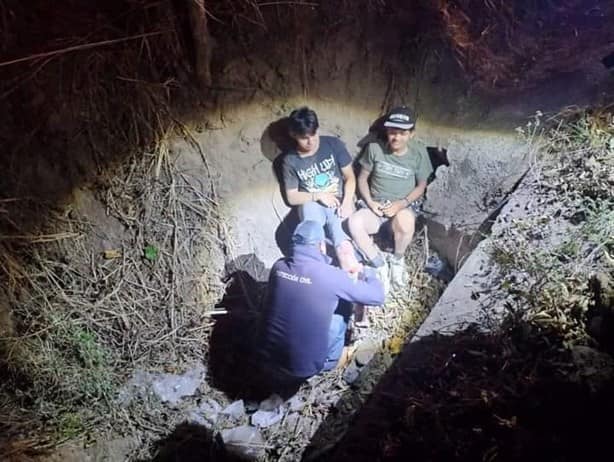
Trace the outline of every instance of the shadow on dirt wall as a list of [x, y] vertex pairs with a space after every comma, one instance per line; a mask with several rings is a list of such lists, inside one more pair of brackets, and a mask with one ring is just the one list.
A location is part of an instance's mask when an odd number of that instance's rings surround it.
[[[404, 10], [394, 15], [383, 14], [378, 7], [356, 23], [354, 18], [347, 18], [339, 25], [339, 9], [336, 2], [325, 2], [317, 8], [260, 8], [249, 3], [228, 8], [228, 2], [214, 2], [208, 7], [217, 20], [209, 22], [212, 41], [211, 84], [203, 85], [195, 77], [189, 13], [184, 2], [171, 1], [151, 2], [114, 0], [100, 4], [64, 1], [65, 8], [52, 9], [47, 2], [36, 0], [29, 7], [13, 4], [0, 51], [0, 99], [5, 109], [0, 116], [0, 140], [4, 148], [0, 161], [4, 175], [0, 182], [0, 199], [27, 198], [48, 203], [48, 208], [69, 201], [71, 192], [76, 188], [99, 181], [115, 164], [123, 162], [132, 153], [151, 148], [156, 141], [169, 135], [177, 122], [208, 129], [224, 119], [224, 112], [262, 100], [279, 99], [280, 105], [294, 97], [305, 97], [307, 88], [312, 98], [337, 98], [348, 104], [359, 102], [363, 107], [365, 98], [351, 98], [347, 86], [365, 86], [367, 81], [359, 72], [349, 85], [346, 76], [353, 63], [364, 59], [364, 46], [351, 40], [357, 36], [372, 42], [375, 69], [389, 69], [400, 60], [399, 50], [388, 45], [418, 35], [416, 12]], [[45, 215], [22, 204], [13, 208], [1, 202], [0, 219], [7, 218], [2, 209], [10, 208], [10, 220], [0, 221], [12, 233], [28, 233], [45, 222]], [[326, 53], [310, 45], [312, 38], [348, 44], [340, 62], [338, 53]], [[385, 34], [367, 27], [382, 20], [389, 24]], [[386, 89], [374, 84], [372, 94], [378, 98], [385, 94]], [[343, 5], [343, 11], [355, 11], [355, 6]], [[51, 12], [58, 16], [51, 22], [46, 19]], [[388, 78], [386, 70], [379, 79], [385, 83]], [[59, 48], [63, 52], [38, 55]], [[256, 11], [259, 15], [255, 23], [251, 17]], [[336, 62], [332, 70], [329, 60]]]
[[257, 356], [262, 324], [265, 313], [269, 269], [253, 254], [240, 256], [227, 266], [227, 287], [223, 298], [215, 307], [219, 311], [210, 337], [208, 353], [209, 381], [212, 386], [223, 392], [232, 400], [261, 401], [276, 393], [283, 397], [289, 397], [295, 394], [301, 382], [286, 384], [277, 383], [273, 377]]
[[253, 353], [262, 316], [269, 271], [261, 261], [253, 254], [240, 256], [226, 266], [226, 290], [222, 299], [216, 306], [216, 310], [224, 310], [225, 314], [216, 316], [209, 344], [209, 379], [214, 387], [224, 392], [232, 398], [245, 398], [261, 393], [252, 386], [254, 381]]
[[272, 173], [277, 181], [280, 194], [284, 202], [290, 209], [275, 230], [275, 239], [277, 247], [284, 256], [288, 256], [290, 251], [290, 240], [293, 232], [299, 222], [299, 218], [297, 208], [289, 206], [283, 183], [283, 161], [284, 153], [295, 147], [295, 143], [289, 135], [288, 117], [283, 117], [274, 121], [267, 126], [263, 132], [260, 141], [260, 146], [262, 155], [271, 162], [271, 167]]

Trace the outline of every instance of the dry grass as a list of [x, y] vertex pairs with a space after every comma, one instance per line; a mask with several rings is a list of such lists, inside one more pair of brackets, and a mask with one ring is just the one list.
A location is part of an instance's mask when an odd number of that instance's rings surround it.
[[3, 437], [28, 436], [60, 440], [86, 434], [95, 427], [98, 431], [112, 424], [117, 430], [126, 413], [115, 403], [116, 386], [136, 368], [155, 369], [181, 368], [184, 362], [205, 358], [211, 322], [207, 312], [221, 296], [222, 247], [224, 224], [218, 216], [214, 181], [208, 176], [197, 177], [177, 169], [176, 158], [169, 153], [168, 142], [173, 134], [170, 130], [154, 152], [135, 157], [114, 172], [104, 199], [110, 214], [121, 220], [127, 230], [119, 248], [107, 259], [89, 247], [93, 229], [78, 212], [68, 209], [47, 227], [69, 230], [46, 234], [47, 239], [34, 238], [10, 254], [20, 256], [4, 268], [10, 281], [14, 281], [7, 295], [12, 305], [13, 334], [1, 338], [2, 367], [9, 377], [1, 388]]
[[[2, 68], [0, 99], [7, 108], [0, 117], [0, 141], [11, 149], [0, 161], [5, 177], [0, 194], [0, 269], [12, 310], [12, 332], [2, 333], [0, 371], [10, 379], [0, 386], [0, 430], [4, 438], [18, 438], [18, 442], [4, 447], [0, 457], [52, 445], [65, 439], [96, 437], [113, 422], [117, 431], [132, 425], [159, 433], [166, 431], [163, 412], [157, 409], [120, 409], [114, 402], [116, 387], [136, 368], [156, 369], [180, 368], [185, 361], [205, 358], [211, 319], [207, 312], [221, 296], [219, 266], [229, 249], [225, 224], [219, 215], [215, 186], [203, 155], [204, 180], [179, 169], [168, 143], [178, 130], [198, 150], [187, 129], [174, 122], [175, 99], [188, 79], [190, 68], [179, 17], [170, 2], [127, 0], [105, 9], [58, 8], [42, 1], [16, 7], [15, 16], [27, 23], [34, 18], [44, 19], [52, 7], [57, 16], [45, 28], [17, 23], [2, 28], [2, 62], [26, 59]], [[388, 351], [420, 324], [438, 293], [438, 286], [422, 272], [421, 242], [417, 242], [410, 259], [412, 291], [373, 318], [372, 334], [383, 341]], [[102, 183], [100, 199], [127, 230], [121, 245], [104, 256], [92, 251], [89, 240], [93, 228], [75, 211], [38, 201], [42, 196], [53, 202], [75, 186], [94, 181]], [[266, 30], [265, 7], [283, 24], [288, 17], [300, 22], [302, 8], [312, 8], [305, 2], [292, 2], [299, 12], [287, 10], [290, 2], [210, 1], [212, 28], [236, 30], [247, 25]], [[283, 431], [268, 436], [292, 458], [332, 409], [329, 401], [311, 401], [305, 412], [310, 430], [300, 433]], [[497, 56], [470, 52], [465, 55], [468, 63], [480, 58], [476, 68], [504, 83], [514, 75]], [[334, 372], [316, 380], [304, 390], [310, 396], [338, 396], [348, 391]], [[583, 258], [596, 257], [611, 244], [602, 239], [608, 229], [600, 220], [592, 232], [599, 241]], [[367, 387], [348, 399], [350, 413], [365, 399]], [[43, 174], [31, 168], [44, 152]], [[28, 30], [28, 40], [17, 47], [19, 31]], [[49, 198], [50, 183], [65, 185]], [[6, 2], [0, 2], [0, 16], [6, 24]], [[472, 31], [462, 48], [471, 49]], [[101, 173], [113, 174], [101, 181]], [[370, 379], [378, 377], [377, 367]]]
[[[518, 319], [540, 327], [562, 338], [567, 345], [591, 342], [586, 327], [593, 296], [589, 288], [589, 278], [599, 272], [614, 274], [611, 261], [614, 250], [614, 196], [611, 191], [614, 177], [614, 115], [605, 109], [599, 111], [570, 113], [554, 116], [549, 119], [540, 139], [539, 158], [527, 179], [533, 200], [524, 216], [516, 219], [493, 235], [492, 255], [503, 276], [502, 286], [511, 296], [508, 306]], [[537, 119], [529, 131], [534, 132]]]
[[[218, 217], [215, 190], [211, 177], [195, 177], [180, 169], [181, 164], [164, 139], [154, 152], [135, 158], [115, 171], [102, 198], [110, 214], [122, 221], [127, 230], [120, 247], [107, 255], [92, 252], [89, 239], [94, 231], [77, 209], [68, 208], [51, 226], [75, 234], [75, 238], [23, 248], [20, 254], [27, 262], [13, 278], [18, 281], [10, 295], [14, 305], [15, 334], [0, 339], [4, 354], [3, 369], [10, 374], [10, 381], [1, 389], [3, 433], [18, 440], [27, 451], [43, 450], [63, 440], [98, 438], [105, 428], [129, 431], [134, 426], [161, 437], [182, 420], [182, 415], [165, 411], [153, 402], [136, 402], [126, 409], [116, 403], [117, 389], [135, 369], [174, 371], [206, 357], [212, 321], [208, 312], [222, 296], [220, 265], [225, 259], [225, 223]], [[341, 371], [319, 376], [303, 387], [299, 395], [308, 402], [291, 432], [285, 421], [265, 432], [271, 458], [283, 447], [283, 460], [291, 460], [302, 452], [324, 419], [329, 421], [335, 400], [345, 403], [333, 427], [343, 430], [408, 336], [419, 326], [439, 294], [440, 284], [422, 271], [426, 244], [421, 234], [412, 245], [407, 260], [411, 276], [408, 291], [395, 298], [385, 309], [373, 313], [371, 326], [360, 340], [375, 338], [383, 348], [358, 389], [350, 389], [341, 378]], [[206, 394], [227, 405], [227, 398], [211, 388]], [[4, 446], [5, 455], [18, 449], [12, 444]], [[203, 156], [202, 172], [208, 170]], [[185, 126], [177, 130], [187, 136]], [[144, 457], [150, 448], [142, 447]]]
[[[5, 64], [1, 69], [0, 99], [13, 115], [3, 114], [0, 140], [12, 149], [1, 157], [3, 170], [10, 173], [2, 187], [0, 193], [8, 197], [38, 197], [52, 201], [59, 199], [76, 185], [93, 179], [109, 165], [160, 139], [172, 122], [171, 99], [178, 94], [180, 85], [177, 75], [187, 75], [189, 63], [180, 34], [179, 19], [168, 2], [151, 3], [140, 0], [124, 0], [106, 9], [71, 1], [66, 1], [62, 8], [52, 7], [46, 2], [35, 2], [27, 6], [13, 6], [11, 10], [12, 21], [8, 23], [6, 47], [1, 60]], [[41, 162], [37, 157], [44, 151], [49, 163], [42, 169], [31, 168]], [[41, 21], [53, 13], [53, 25]], [[27, 221], [16, 224], [29, 228], [33, 224]], [[30, 31], [26, 38], [21, 32], [22, 28]]]
[[[206, 172], [201, 180], [190, 177], [189, 172], [178, 172], [168, 151], [169, 138], [179, 131], [187, 135], [185, 128], [174, 122], [173, 98], [179, 94], [179, 77], [189, 74], [189, 57], [185, 54], [180, 22], [171, 2], [122, 1], [104, 6], [67, 1], [60, 7], [40, 1], [21, 6], [0, 1], [0, 14], [4, 21], [0, 94], [4, 107], [0, 140], [10, 148], [0, 159], [5, 176], [0, 188], [0, 270], [10, 308], [9, 327], [1, 331], [1, 369], [7, 380], [0, 386], [3, 444], [14, 437], [23, 442], [32, 435], [29, 448], [83, 435], [96, 426], [99, 430], [118, 418], [119, 411], [113, 402], [115, 387], [139, 363], [155, 368], [203, 353], [207, 332], [206, 310], [218, 287], [215, 266], [200, 267], [207, 259], [222, 261], [216, 253], [223, 226], [218, 219], [214, 186]], [[118, 252], [119, 258], [105, 259], [90, 247], [93, 226], [61, 203], [74, 187], [95, 181], [100, 185], [102, 172], [115, 175], [103, 188], [109, 191], [101, 200], [129, 228]], [[54, 22], [44, 20], [53, 12]]]
[[[117, 386], [137, 367], [152, 369], [178, 368], [189, 359], [205, 358], [211, 321], [208, 310], [221, 296], [219, 266], [233, 247], [227, 240], [226, 226], [218, 214], [214, 183], [202, 152], [204, 179], [178, 169], [168, 143], [178, 131], [198, 152], [200, 148], [184, 127], [176, 123], [178, 107], [190, 87], [191, 59], [183, 22], [185, 18], [170, 1], [123, 0], [86, 5], [76, 0], [65, 0], [61, 6], [38, 0], [25, 5], [0, 0], [3, 41], [0, 47], [0, 99], [6, 109], [0, 116], [0, 141], [11, 148], [0, 159], [4, 180], [0, 186], [0, 269], [11, 311], [10, 328], [0, 334], [0, 371], [9, 379], [0, 385], [0, 430], [3, 442], [0, 457], [46, 448], [62, 440], [96, 438], [113, 424], [118, 432], [133, 425], [162, 434], [168, 427], [143, 416], [156, 414], [157, 409], [120, 409], [114, 401]], [[266, 17], [274, 17], [277, 24], [301, 24], [305, 8], [315, 16], [308, 2], [263, 2], [237, 0], [206, 2], [212, 29], [230, 36], [251, 27], [261, 32], [267, 29]], [[65, 204], [74, 188], [93, 184], [109, 215], [116, 217], [127, 229], [121, 245], [102, 254], [92, 251], [93, 225]], [[238, 34], [238, 43], [247, 48], [247, 34]]]
[[[614, 277], [614, 196], [611, 189], [614, 178], [614, 117], [607, 109], [558, 114], [548, 120], [540, 114], [521, 130], [537, 156], [533, 166], [493, 228], [493, 233], [487, 242], [492, 246], [492, 258], [496, 264], [492, 287], [484, 288], [494, 313], [503, 314], [488, 325], [473, 325], [448, 335], [436, 334], [419, 339], [408, 348], [376, 389], [347, 436], [328, 460], [404, 460], [409, 453], [417, 460], [455, 461], [532, 460], [578, 460], [597, 459], [609, 448], [608, 429], [602, 424], [614, 407], [611, 392], [614, 369], [612, 359], [612, 281]], [[599, 336], [591, 321], [601, 316]], [[594, 284], [593, 276], [600, 274], [600, 284]], [[577, 353], [586, 352], [588, 360]]]
[[[591, 62], [596, 62], [609, 52], [606, 44], [612, 40], [613, 34], [610, 24], [614, 13], [612, 5], [603, 4], [590, 9], [583, 3], [575, 0], [565, 0], [556, 5], [549, 2], [490, 0], [442, 0], [436, 3], [442, 23], [442, 33], [446, 36], [458, 55], [460, 64], [466, 72], [476, 77], [482, 87], [491, 90], [505, 90], [531, 87], [560, 72], [573, 71]], [[567, 27], [560, 28], [564, 21]], [[570, 39], [570, 30], [574, 40]]]

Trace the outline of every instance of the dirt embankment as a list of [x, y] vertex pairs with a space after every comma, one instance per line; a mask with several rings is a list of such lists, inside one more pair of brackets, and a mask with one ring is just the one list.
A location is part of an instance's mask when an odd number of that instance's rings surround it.
[[[280, 254], [276, 234], [287, 210], [279, 197], [264, 139], [267, 126], [300, 104], [312, 104], [322, 115], [323, 131], [342, 137], [352, 148], [378, 114], [399, 102], [409, 103], [419, 111], [421, 135], [428, 145], [449, 147], [451, 166], [440, 179], [443, 200], [483, 163], [491, 174], [519, 164], [522, 154], [513, 142], [499, 139], [540, 102], [553, 107], [594, 98], [595, 82], [582, 81], [562, 97], [536, 92], [519, 102], [515, 95], [503, 99], [484, 92], [468, 81], [442, 39], [438, 11], [427, 8], [423, 2], [334, 2], [260, 5], [245, 1], [213, 1], [208, 4], [211, 81], [206, 85], [194, 78], [195, 44], [190, 40], [189, 15], [174, 2], [119, 1], [87, 6], [73, 0], [61, 4], [38, 1], [25, 6], [12, 2], [0, 6], [4, 23], [3, 62], [27, 58], [11, 65], [3, 65], [0, 96], [7, 109], [0, 114], [0, 141], [7, 147], [0, 160], [4, 174], [0, 184], [1, 276], [5, 290], [0, 301], [2, 329], [0, 369], [10, 379], [1, 385], [4, 438], [20, 437], [8, 450], [48, 447], [60, 440], [96, 436], [120, 422], [161, 436], [174, 421], [156, 408], [117, 409], [113, 401], [118, 387], [138, 367], [174, 372], [194, 359], [206, 360], [213, 304], [221, 298], [223, 265], [258, 250], [270, 260]], [[499, 183], [483, 181], [469, 192], [476, 220], [497, 204], [489, 203]]]
[[551, 118], [549, 127], [542, 133], [542, 116], [538, 114], [523, 131], [539, 150], [535, 163], [493, 226], [493, 233], [483, 244], [489, 255], [480, 272], [492, 273], [488, 285], [471, 285], [471, 296], [483, 309], [477, 323], [464, 330], [450, 325], [444, 335], [432, 333], [413, 341], [386, 375], [347, 436], [330, 458], [334, 460], [404, 460], [409, 454], [421, 460], [449, 461], [543, 459], [574, 461], [602, 458], [609, 444], [603, 422], [614, 409], [611, 392], [614, 381], [614, 362], [611, 338], [613, 333], [614, 241], [614, 117], [608, 108]]

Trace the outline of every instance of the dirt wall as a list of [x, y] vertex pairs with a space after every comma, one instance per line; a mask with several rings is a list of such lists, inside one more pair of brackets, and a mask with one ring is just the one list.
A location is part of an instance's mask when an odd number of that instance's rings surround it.
[[[271, 158], [279, 153], [265, 131], [269, 124], [283, 114], [283, 107], [270, 107], [254, 104], [224, 114], [225, 126], [217, 130], [205, 131], [198, 136], [198, 140], [212, 160], [212, 165], [218, 174], [217, 189], [235, 240], [234, 251], [241, 255], [255, 253], [267, 266], [280, 256], [292, 225], [290, 210], [284, 202], [273, 169]], [[425, 209], [432, 220], [468, 233], [475, 231], [520, 176], [528, 158], [512, 133], [471, 131], [460, 128], [443, 127], [427, 121], [420, 121], [417, 135], [427, 146], [446, 146], [450, 165], [439, 167], [436, 180], [430, 185]], [[335, 102], [307, 98], [297, 99], [293, 106], [307, 104], [317, 111], [321, 119], [322, 133], [339, 137], [346, 143], [350, 152], [356, 157], [359, 152], [358, 141], [366, 135], [369, 126], [379, 114], [365, 106], [343, 106]], [[183, 155], [190, 150], [190, 146], [179, 140], [175, 144], [175, 152]]]
[[[573, 102], [588, 104], [601, 96], [597, 90], [603, 82], [588, 81], [577, 75], [571, 94], [551, 93], [545, 88], [529, 91], [522, 97], [493, 97], [476, 91], [465, 81], [452, 57], [435, 48], [421, 51], [423, 56], [421, 68], [397, 75], [382, 55], [365, 55], [362, 49], [355, 47], [321, 49], [319, 59], [310, 62], [309, 73], [313, 78], [301, 92], [296, 65], [289, 54], [281, 52], [287, 45], [281, 44], [272, 54], [288, 56], [288, 61], [245, 60], [238, 58], [227, 63], [227, 76], [234, 89], [256, 84], [264, 87], [244, 95], [241, 102], [236, 94], [221, 96], [217, 106], [196, 116], [202, 129], [196, 137], [219, 174], [217, 188], [234, 237], [234, 251], [238, 254], [255, 254], [268, 265], [280, 256], [292, 224], [289, 209], [284, 203], [273, 170], [273, 161], [281, 151], [267, 131], [270, 126], [298, 106], [308, 105], [319, 113], [322, 134], [337, 136], [344, 141], [354, 157], [359, 153], [358, 142], [366, 135], [371, 124], [385, 108], [401, 103], [415, 107], [418, 114], [417, 136], [426, 146], [446, 148], [449, 165], [440, 167], [434, 182], [429, 186], [425, 208], [429, 219], [435, 221], [433, 241], [448, 260], [458, 263], [467, 252], [465, 247], [459, 256], [459, 239], [476, 232], [487, 217], [501, 206], [501, 202], [526, 170], [531, 156], [518, 137], [516, 128], [525, 126], [537, 110], [556, 112]], [[356, 40], [355, 32], [339, 31], [337, 38], [339, 42]], [[177, 140], [175, 152], [190, 152], [189, 144]], [[404, 60], [395, 64], [397, 69], [403, 66]]]
[[[221, 203], [234, 231], [237, 253], [254, 252], [268, 262], [279, 256], [279, 228], [288, 211], [280, 197], [271, 166], [276, 146], [263, 136], [267, 126], [303, 103], [314, 107], [322, 118], [322, 132], [340, 137], [356, 155], [356, 142], [364, 136], [370, 123], [393, 104], [407, 103], [419, 113], [418, 136], [426, 145], [446, 148], [450, 165], [439, 170], [437, 179], [429, 189], [427, 212], [446, 228], [474, 232], [522, 172], [526, 157], [514, 140], [514, 128], [523, 124], [536, 110], [557, 111], [569, 104], [584, 105], [604, 97], [603, 89], [613, 83], [605, 68], [576, 71], [519, 93], [496, 96], [481, 91], [471, 80], [438, 35], [433, 14], [417, 4], [412, 8], [395, 3], [366, 2], [363, 15], [338, 15], [353, 9], [344, 1], [337, 12], [331, 3], [318, 8], [266, 9], [250, 23], [243, 12], [235, 23], [226, 22], [233, 16], [226, 10], [220, 10], [222, 22], [211, 21], [211, 84], [192, 98], [187, 97], [190, 45], [180, 33], [176, 42], [164, 42], [175, 62], [182, 58], [185, 67], [176, 65], [176, 76], [162, 75], [164, 82], [156, 82], [156, 72], [131, 75], [132, 69], [109, 70], [105, 77], [122, 87], [102, 85], [108, 93], [64, 92], [59, 105], [45, 96], [43, 89], [71, 86], [61, 80], [63, 70], [74, 64], [82, 78], [85, 69], [69, 52], [48, 65], [16, 93], [11, 107], [17, 107], [20, 97], [34, 112], [46, 115], [41, 121], [23, 121], [24, 134], [6, 159], [7, 168], [13, 168], [0, 185], [6, 196], [32, 196], [72, 203], [72, 190], [98, 182], [101, 174], [113, 175], [113, 168], [125, 158], [122, 147], [111, 142], [114, 136], [144, 145], [157, 136], [164, 135], [164, 123], [179, 118], [195, 135], [220, 177], [217, 183]], [[81, 104], [100, 94], [105, 97], [104, 111], [121, 101], [120, 131], [104, 132], [108, 128], [91, 108], [84, 112]], [[131, 115], [129, 93], [137, 88], [148, 112]], [[132, 52], [123, 57], [127, 63], [142, 57], [133, 51], [147, 48], [150, 44], [145, 39], [124, 45]], [[198, 155], [190, 144], [177, 139], [174, 150], [188, 157]], [[98, 131], [112, 149], [101, 153], [91, 134]], [[119, 50], [111, 48], [90, 53], [95, 63]], [[171, 26], [180, 27], [182, 15], [178, 15]]]

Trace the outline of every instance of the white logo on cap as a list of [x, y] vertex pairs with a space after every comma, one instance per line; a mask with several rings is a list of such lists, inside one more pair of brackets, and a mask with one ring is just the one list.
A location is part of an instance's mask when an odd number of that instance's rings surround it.
[[398, 119], [409, 122], [410, 118], [408, 115], [402, 114], [391, 114], [390, 119]]

